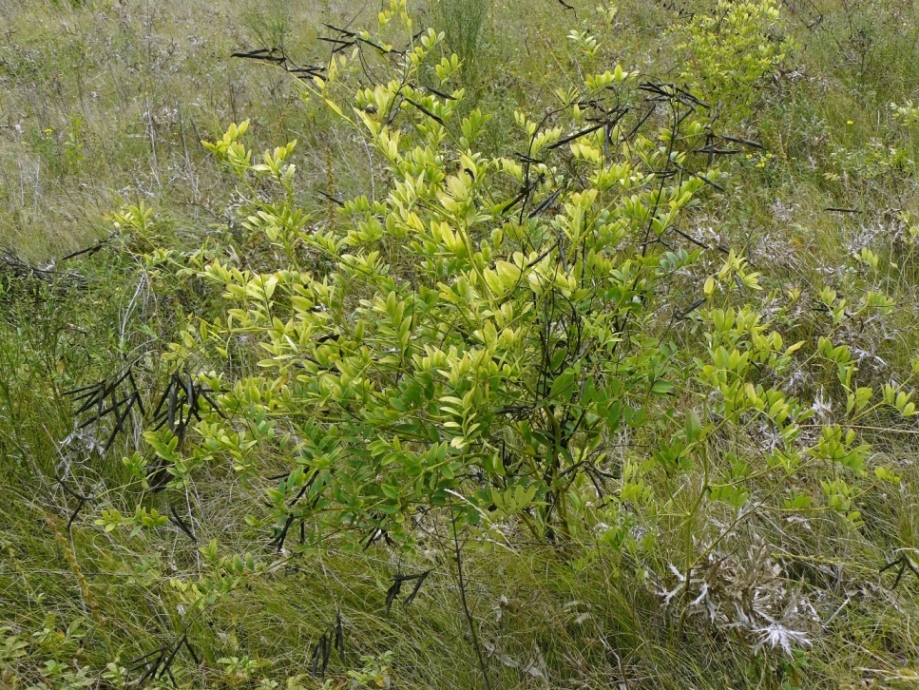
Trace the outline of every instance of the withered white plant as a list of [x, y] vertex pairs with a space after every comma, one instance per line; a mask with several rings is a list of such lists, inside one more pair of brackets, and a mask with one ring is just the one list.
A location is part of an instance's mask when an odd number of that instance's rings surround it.
[[763, 647], [767, 645], [773, 649], [779, 647], [790, 657], [793, 655], [793, 649], [805, 646], [809, 646], [811, 643], [804, 632], [792, 630], [784, 626], [778, 622], [774, 622], [763, 628], [755, 629], [753, 632], [760, 635], [760, 639], [753, 647], [754, 651], [758, 651]]
[[823, 422], [833, 419], [833, 412], [832, 401], [826, 395], [824, 388], [821, 386], [814, 398], [811, 408], [817, 418]]
[[709, 552], [700, 563], [686, 573], [673, 564], [669, 565], [670, 574], [656, 581], [654, 588], [665, 607], [678, 611], [681, 616], [702, 618], [717, 632], [738, 631], [755, 653], [763, 649], [779, 650], [790, 656], [795, 648], [811, 645], [810, 635], [820, 623], [816, 610], [798, 588], [792, 588], [783, 576], [782, 569], [769, 555], [766, 545], [760, 537], [753, 537], [753, 543], [747, 550], [723, 548]]

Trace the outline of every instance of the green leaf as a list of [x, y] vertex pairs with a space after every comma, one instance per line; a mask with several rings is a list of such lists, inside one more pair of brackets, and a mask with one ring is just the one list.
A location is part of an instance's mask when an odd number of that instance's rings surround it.
[[669, 395], [673, 390], [675, 385], [670, 382], [660, 379], [653, 383], [651, 390], [654, 395], [661, 396]]
[[702, 424], [695, 410], [689, 410], [686, 415], [685, 420], [685, 432], [687, 441], [694, 442], [700, 438], [702, 431]]
[[567, 369], [553, 381], [550, 391], [550, 398], [557, 400], [566, 400], [570, 399], [574, 391], [575, 378], [575, 374], [570, 368]]

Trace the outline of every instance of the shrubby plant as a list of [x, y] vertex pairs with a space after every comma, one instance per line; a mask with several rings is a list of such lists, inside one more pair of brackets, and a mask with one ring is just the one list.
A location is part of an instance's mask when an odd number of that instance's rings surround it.
[[[692, 147], [704, 141], [704, 126], [694, 114], [695, 102], [676, 91], [657, 90], [649, 115], [666, 107], [671, 118], [652, 117], [651, 136], [640, 132], [615, 101], [634, 96], [634, 77], [618, 67], [559, 94], [558, 113], [539, 122], [520, 111], [516, 119], [529, 145], [519, 158], [485, 158], [474, 147], [487, 117], [476, 110], [455, 126], [451, 119], [463, 92], [449, 89], [459, 61], [445, 58], [435, 67], [440, 85], [427, 91], [410, 85], [441, 37], [428, 32], [401, 57], [397, 68], [407, 77], [360, 90], [350, 114], [334, 100], [335, 82], [317, 84], [317, 93], [349, 124], [364, 131], [385, 162], [391, 182], [385, 195], [346, 201], [337, 234], [310, 223], [308, 215], [293, 204], [293, 142], [254, 162], [239, 140], [246, 126], [233, 127], [209, 148], [249, 185], [271, 180], [280, 194], [268, 203], [250, 197], [246, 224], [276, 244], [290, 264], [273, 273], [252, 274], [201, 254], [190, 273], [221, 285], [230, 304], [225, 320], [203, 326], [171, 355], [184, 365], [200, 345], [249, 338], [267, 354], [258, 364], [265, 374], [236, 382], [220, 401], [230, 418], [202, 421], [191, 458], [181, 458], [167, 430], [147, 434], [181, 485], [189, 468], [229, 454], [238, 472], [255, 480], [271, 465], [285, 476], [269, 493], [273, 514], [253, 517], [254, 523], [273, 525], [280, 546], [294, 523], [305, 522], [314, 540], [345, 526], [364, 539], [412, 540], [409, 519], [439, 506], [449, 507], [470, 524], [516, 514], [536, 536], [569, 535], [587, 481], [601, 485], [612, 470], [606, 447], [621, 429], [644, 429], [679, 377], [668, 345], [653, 335], [674, 275], [697, 261], [699, 250], [665, 250], [677, 217], [714, 172], [691, 173]], [[742, 263], [733, 258], [725, 272], [745, 280]]]
[[[228, 463], [243, 480], [264, 489], [266, 507], [253, 506], [248, 524], [268, 531], [275, 549], [316, 549], [334, 539], [342, 548], [365, 549], [377, 540], [409, 549], [441, 515], [464, 528], [522, 527], [538, 538], [564, 544], [596, 525], [607, 548], [639, 552], [657, 544], [661, 571], [676, 573], [682, 585], [660, 587], [685, 616], [701, 602], [699, 569], [722, 563], [722, 547], [758, 512], [832, 510], [853, 530], [862, 523], [857, 499], [872, 482], [897, 483], [896, 473], [878, 465], [869, 476], [871, 453], [858, 431], [861, 423], [888, 408], [907, 418], [917, 413], [905, 381], [876, 391], [859, 383], [851, 348], [833, 341], [841, 323], [860, 314], [892, 308], [885, 295], [873, 291], [853, 305], [828, 288], [820, 296], [830, 318], [824, 336], [788, 343], [780, 332], [799, 296], [789, 293], [790, 307], [766, 312], [758, 307], [759, 277], [736, 252], [717, 253], [680, 227], [698, 196], [726, 180], [710, 163], [715, 134], [708, 111], [694, 96], [670, 86], [643, 82], [619, 66], [557, 90], [558, 108], [537, 118], [521, 110], [515, 117], [525, 149], [506, 156], [486, 157], [475, 146], [488, 117], [476, 109], [457, 122], [463, 91], [452, 87], [460, 64], [456, 56], [435, 61], [442, 36], [428, 30], [399, 51], [381, 37], [364, 38], [379, 51], [375, 72], [393, 77], [354, 89], [350, 75], [367, 63], [341, 55], [310, 91], [371, 145], [386, 173], [375, 194], [343, 201], [334, 223], [321, 223], [296, 201], [295, 141], [256, 156], [243, 143], [248, 124], [232, 125], [221, 139], [205, 144], [239, 181], [244, 226], [273, 245], [277, 270], [247, 270], [214, 247], [187, 258], [162, 249], [150, 258], [150, 266], [176, 267], [185, 279], [210, 283], [223, 291], [224, 316], [190, 324], [166, 357], [177, 370], [195, 370], [199, 384], [220, 393], [216, 408], [189, 428], [167, 424], [144, 435], [158, 457], [154, 467], [137, 454], [127, 464], [138, 477], [166, 468], [173, 488], [187, 487], [200, 467]], [[206, 556], [216, 575], [185, 591], [189, 603], [206, 605], [233, 590], [258, 563], [250, 556], [219, 559], [213, 542]], [[725, 631], [746, 615], [752, 645], [774, 640], [786, 653], [802, 631], [773, 636], [765, 623], [774, 612], [750, 608], [726, 612]], [[845, 413], [825, 415], [819, 403], [792, 393], [792, 382], [804, 369], [845, 402]], [[234, 381], [218, 369], [230, 351], [251, 353], [257, 367]], [[413, 31], [402, 4], [381, 14], [381, 31], [401, 22], [407, 36]], [[424, 67], [434, 62], [435, 84], [423, 86]], [[812, 476], [811, 491], [790, 479]], [[773, 18], [765, 2], [751, 10]]]
[[789, 48], [789, 39], [783, 35], [779, 4], [774, 0], [750, 0], [742, 2], [719, 0], [713, 6], [691, 14], [685, 23], [676, 23], [672, 33], [678, 41], [677, 51], [685, 53], [687, 58], [679, 79], [704, 100], [722, 109], [726, 119], [736, 122], [750, 116], [761, 93], [757, 84], [784, 60]]

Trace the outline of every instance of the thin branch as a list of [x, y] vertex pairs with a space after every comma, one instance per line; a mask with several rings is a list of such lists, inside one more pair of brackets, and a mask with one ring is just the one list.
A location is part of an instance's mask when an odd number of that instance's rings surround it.
[[459, 588], [462, 606], [469, 626], [474, 646], [485, 682], [487, 690], [492, 690], [491, 682], [489, 677], [485, 660], [478, 638], [474, 621], [468, 606], [466, 595], [465, 582], [462, 567], [462, 560], [460, 547], [457, 534], [455, 509], [452, 515], [452, 526], [454, 547], [457, 570]]

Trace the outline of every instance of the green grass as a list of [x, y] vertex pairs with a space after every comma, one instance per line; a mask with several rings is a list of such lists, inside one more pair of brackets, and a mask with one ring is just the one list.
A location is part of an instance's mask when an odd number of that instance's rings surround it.
[[[883, 465], [902, 475], [899, 485], [868, 481], [853, 499], [864, 523], [856, 528], [831, 510], [753, 509], [699, 566], [712, 609], [694, 608], [678, 593], [665, 605], [687, 549], [706, 550], [736, 514], [716, 503], [686, 529], [698, 476], [656, 477], [673, 496], [665, 505], [628, 505], [630, 547], [614, 549], [612, 533], [585, 525], [564, 547], [536, 541], [512, 521], [463, 544], [464, 592], [460, 591], [448, 514], [433, 515], [416, 552], [401, 555], [378, 542], [361, 553], [347, 553], [333, 536], [321, 557], [277, 554], [245, 516], [258, 510], [262, 485], [242, 482], [228, 466], [211, 466], [184, 492], [151, 493], [130, 476], [121, 458], [147, 450], [135, 418], [106, 454], [77, 439], [60, 444], [74, 430], [73, 401], [65, 392], [111, 375], [133, 359], [148, 406], [169, 368], [159, 357], [193, 315], [212, 316], [221, 310], [214, 291], [143, 261], [157, 244], [187, 252], [202, 245], [243, 267], [259, 269], [278, 261], [266, 244], [246, 235], [233, 214], [237, 184], [199, 143], [250, 117], [250, 140], [256, 151], [297, 137], [297, 194], [320, 226], [338, 222], [334, 205], [317, 192], [346, 198], [385, 187], [385, 169], [358, 136], [342, 127], [315, 98], [303, 102], [299, 82], [278, 69], [228, 56], [235, 50], [277, 46], [305, 64], [326, 59], [323, 23], [370, 27], [378, 8], [355, 3], [115, 2], [0, 2], [0, 244], [36, 267], [55, 260], [56, 280], [22, 277], [0, 262], [0, 688], [130, 688], [143, 669], [120, 678], [118, 667], [187, 636], [190, 648], [180, 648], [172, 667], [179, 687], [608, 688], [907, 688], [919, 679], [914, 626], [919, 579], [907, 568], [895, 590], [896, 569], [880, 568], [919, 547], [919, 470], [915, 423], [884, 412], [866, 421], [860, 433], [874, 445], [868, 471]], [[893, 119], [889, 104], [915, 100], [919, 81], [919, 17], [913, 3], [819, 0], [785, 3], [783, 35], [791, 47], [780, 70], [763, 78], [751, 116], [730, 122], [730, 134], [763, 143], [726, 162], [733, 179], [723, 192], [712, 191], [687, 219], [686, 233], [745, 254], [771, 296], [762, 298], [789, 344], [827, 331], [830, 317], [818, 306], [820, 289], [829, 284], [852, 303], [871, 290], [885, 290], [896, 308], [836, 326], [833, 338], [858, 349], [860, 385], [907, 379], [919, 334], [917, 244], [919, 240], [919, 131]], [[451, 5], [489, 10], [479, 29], [449, 37], [471, 65], [463, 74], [472, 105], [495, 114], [485, 139], [490, 150], [504, 151], [515, 142], [513, 110], [541, 113], [553, 104], [560, 77], [621, 64], [651, 78], [675, 79], [686, 63], [667, 31], [681, 16], [657, 3], [623, 0], [609, 32], [588, 3], [540, 3], [496, 2]], [[800, 593], [814, 608], [800, 615], [808, 641], [786, 655], [733, 626], [734, 602], [759, 595], [792, 607]], [[192, 583], [229, 574], [199, 551], [214, 539], [220, 557], [251, 553], [255, 563], [231, 594], [199, 613], [190, 606]], [[133, 515], [137, 503], [188, 522], [196, 544], [173, 521], [130, 537], [128, 527], [104, 528], [105, 510]], [[833, 369], [788, 383], [808, 404], [820, 396], [845, 409]], [[113, 228], [109, 213], [140, 201], [157, 211], [149, 236]], [[345, 659], [332, 652], [325, 681], [310, 675], [317, 646], [341, 614]], [[738, 454], [757, 469], [764, 461], [763, 440], [752, 426], [748, 435], [720, 439], [713, 452]], [[388, 613], [385, 599], [395, 576], [432, 570], [412, 604], [402, 604], [413, 584], [408, 582]], [[794, 475], [786, 488], [821, 499], [827, 468], [817, 465]], [[571, 30], [592, 30], [605, 44], [593, 66], [567, 36]], [[690, 326], [676, 335], [688, 363], [700, 350], [703, 337]], [[421, 26], [450, 20], [434, 4], [410, 9]], [[235, 377], [249, 374], [254, 354], [243, 349], [225, 368]], [[644, 461], [641, 449], [609, 450], [615, 468]], [[881, 257], [876, 269], [854, 258], [866, 247]], [[102, 240], [99, 253], [63, 259]], [[170, 678], [157, 676], [146, 687], [169, 687]], [[462, 593], [477, 634], [471, 636]], [[711, 3], [683, 2], [690, 11]]]

